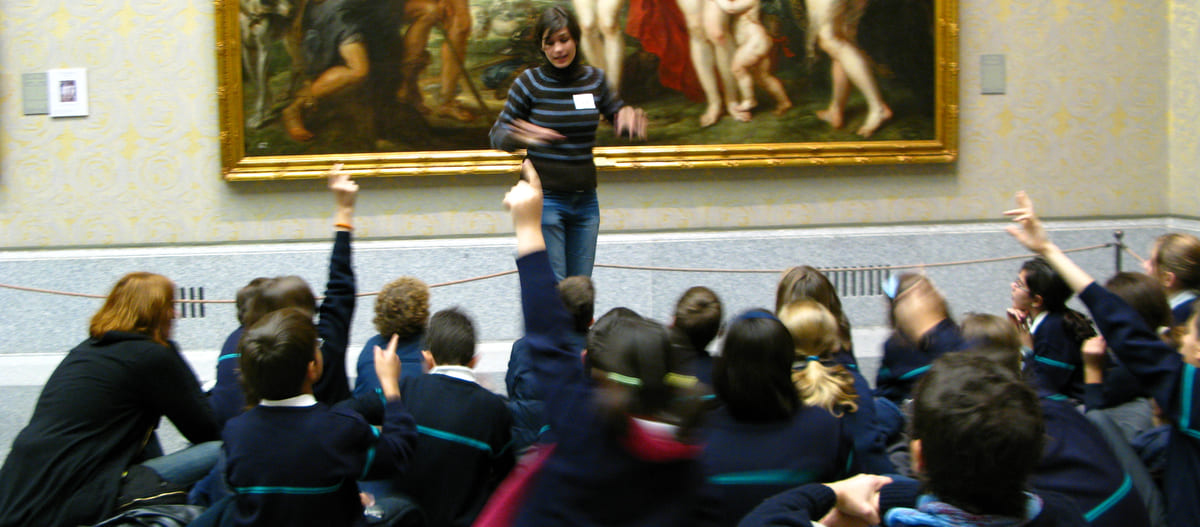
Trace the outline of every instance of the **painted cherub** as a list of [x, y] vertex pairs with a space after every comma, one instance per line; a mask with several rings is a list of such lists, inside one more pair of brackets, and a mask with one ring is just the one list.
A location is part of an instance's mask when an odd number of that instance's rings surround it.
[[737, 47], [730, 65], [737, 84], [740, 99], [737, 106], [738, 111], [748, 112], [757, 106], [754, 86], [755, 80], [776, 100], [774, 115], [781, 115], [791, 108], [792, 104], [780, 80], [770, 72], [770, 53], [773, 47], [773, 40], [761, 22], [761, 0], [713, 0], [719, 8], [731, 17]]

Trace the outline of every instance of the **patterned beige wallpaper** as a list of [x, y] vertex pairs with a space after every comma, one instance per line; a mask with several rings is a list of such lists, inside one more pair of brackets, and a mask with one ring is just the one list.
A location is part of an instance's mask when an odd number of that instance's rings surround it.
[[1200, 196], [1200, 112], [1200, 64], [1197, 59], [1200, 55], [1200, 3], [1196, 0], [1178, 0], [1171, 2], [1169, 24], [1170, 37], [1169, 46], [1169, 130], [1170, 166], [1169, 206], [1172, 214], [1195, 217], [1200, 215], [1200, 209], [1196, 204], [1196, 196]]
[[[1195, 214], [1186, 202], [1168, 200], [1168, 187], [1194, 196], [1200, 185], [1190, 174], [1196, 165], [1197, 8], [1194, 2], [1102, 0], [961, 0], [961, 156], [957, 164], [761, 170], [713, 170], [604, 173], [600, 189], [605, 231], [973, 220], [995, 218], [1016, 188], [1030, 189], [1051, 216]], [[327, 237], [329, 200], [318, 181], [228, 184], [219, 177], [213, 42], [213, 4], [197, 0], [0, 0], [0, 248], [310, 239]], [[506, 233], [507, 220], [497, 204], [512, 176], [432, 179], [382, 179], [365, 181], [358, 223], [360, 236], [381, 237]], [[20, 74], [60, 67], [88, 67], [92, 112], [88, 118], [64, 119], [21, 115]], [[979, 96], [979, 54], [1001, 53], [1007, 56], [1008, 94]]]

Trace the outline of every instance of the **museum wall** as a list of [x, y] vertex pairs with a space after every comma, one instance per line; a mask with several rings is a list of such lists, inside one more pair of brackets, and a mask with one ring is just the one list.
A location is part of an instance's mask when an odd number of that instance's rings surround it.
[[[607, 232], [856, 224], [937, 223], [995, 219], [1015, 189], [1026, 188], [1039, 197], [1044, 215], [1067, 218], [1122, 216], [1195, 215], [1190, 204], [1168, 198], [1171, 192], [1195, 196], [1200, 184], [1196, 177], [1197, 8], [1195, 2], [1082, 0], [991, 2], [964, 0], [960, 3], [961, 116], [959, 161], [953, 164], [606, 172], [601, 175], [602, 228]], [[122, 245], [199, 244], [277, 240], [324, 240], [329, 234], [330, 199], [319, 181], [230, 183], [220, 178], [212, 2], [196, 0], [86, 0], [75, 2], [0, 0], [0, 247], [28, 249]], [[509, 222], [497, 204], [512, 175], [381, 179], [364, 180], [356, 235], [369, 238], [432, 237], [507, 233]], [[22, 115], [20, 74], [64, 67], [88, 67], [91, 114], [85, 119]], [[1007, 62], [1007, 95], [979, 95], [980, 54], [1005, 54]]]

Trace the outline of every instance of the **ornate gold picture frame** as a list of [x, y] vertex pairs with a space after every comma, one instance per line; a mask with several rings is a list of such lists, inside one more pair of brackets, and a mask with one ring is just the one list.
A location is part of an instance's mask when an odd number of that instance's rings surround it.
[[[238, 0], [216, 1], [216, 37], [222, 171], [227, 180], [272, 180], [320, 177], [336, 161], [363, 176], [410, 176], [497, 173], [515, 170], [523, 156], [491, 149], [487, 133], [503, 106], [508, 84], [522, 69], [538, 66], [540, 57], [531, 30], [536, 14], [552, 3], [596, 8], [594, 0]], [[958, 115], [957, 0], [753, 0], [756, 17], [735, 9], [720, 11], [734, 52], [763, 28], [771, 41], [769, 52], [751, 66], [767, 73], [753, 77], [756, 95], [713, 102], [698, 85], [683, 8], [739, 0], [623, 0], [618, 17], [622, 61], [619, 91], [626, 103], [645, 108], [650, 120], [648, 140], [635, 142], [619, 139], [602, 123], [595, 155], [601, 169], [695, 168], [952, 162], [956, 159]], [[368, 73], [329, 96], [315, 96], [314, 82], [329, 68], [346, 65], [346, 49], [337, 43], [359, 43], [369, 63]], [[859, 51], [835, 61], [830, 55], [845, 48], [810, 36], [833, 34]], [[585, 26], [583, 40], [611, 35]], [[783, 97], [768, 89], [772, 77], [783, 87]], [[718, 90], [728, 83], [717, 69]], [[841, 98], [841, 116], [829, 113]], [[721, 116], [710, 122], [714, 106]], [[578, 47], [587, 59], [587, 44]]]

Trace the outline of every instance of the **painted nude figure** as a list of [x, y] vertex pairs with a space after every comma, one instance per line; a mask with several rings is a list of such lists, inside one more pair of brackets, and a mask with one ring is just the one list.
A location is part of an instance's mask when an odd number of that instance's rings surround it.
[[773, 40], [762, 24], [760, 16], [761, 7], [760, 0], [713, 0], [721, 10], [733, 18], [733, 28], [737, 47], [731, 63], [732, 73], [736, 80], [740, 97], [736, 110], [748, 112], [757, 106], [754, 88], [755, 80], [776, 100], [774, 115], [781, 115], [791, 108], [792, 104], [780, 80], [770, 72], [770, 60], [769, 55], [773, 46]]
[[868, 114], [856, 133], [863, 137], [869, 137], [886, 121], [892, 117], [892, 112], [883, 99], [870, 68], [869, 60], [861, 49], [854, 43], [858, 24], [868, 0], [806, 0], [808, 19], [808, 52], [810, 57], [814, 55], [817, 45], [831, 57], [832, 95], [829, 107], [816, 113], [818, 117], [839, 130], [844, 124], [844, 112], [851, 82], [862, 93], [868, 105]]
[[580, 43], [585, 57], [590, 64], [604, 71], [611, 91], [618, 93], [621, 80], [625, 48], [624, 35], [618, 18], [625, 0], [573, 0], [574, 9], [580, 25], [581, 33]]

